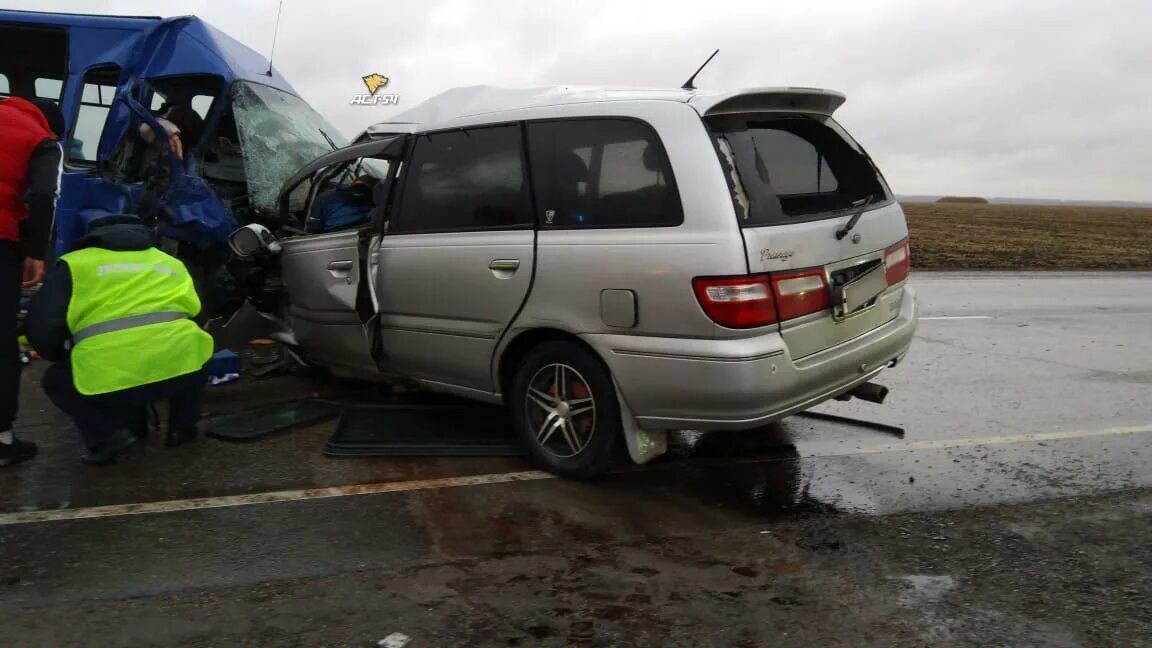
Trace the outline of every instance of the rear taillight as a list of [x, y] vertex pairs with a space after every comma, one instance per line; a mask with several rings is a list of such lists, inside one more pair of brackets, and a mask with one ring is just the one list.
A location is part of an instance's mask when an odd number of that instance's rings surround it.
[[767, 275], [754, 276], [707, 278], [697, 278], [693, 280], [693, 287], [697, 298], [703, 310], [715, 323], [729, 328], [742, 329], [759, 327], [776, 322], [776, 311], [772, 297], [772, 293]]
[[820, 268], [787, 273], [733, 277], [695, 278], [692, 284], [701, 307], [713, 321], [722, 326], [739, 329], [759, 327], [825, 310], [830, 307], [830, 298], [823, 272]]
[[801, 271], [771, 275], [771, 281], [774, 291], [779, 321], [785, 321], [827, 309], [830, 305], [830, 296], [824, 274], [823, 269], [810, 269]]
[[910, 252], [908, 239], [905, 239], [900, 242], [887, 249], [884, 256], [884, 261], [886, 272], [887, 282], [889, 286], [893, 285], [905, 280], [908, 276], [910, 272]]

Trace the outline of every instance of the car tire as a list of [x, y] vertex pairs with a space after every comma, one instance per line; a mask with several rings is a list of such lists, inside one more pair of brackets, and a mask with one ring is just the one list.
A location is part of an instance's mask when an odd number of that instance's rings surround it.
[[516, 369], [507, 401], [517, 436], [534, 460], [549, 471], [565, 477], [588, 480], [603, 476], [619, 464], [625, 450], [620, 411], [615, 388], [609, 373], [597, 357], [579, 345], [565, 340], [543, 343], [527, 354]]

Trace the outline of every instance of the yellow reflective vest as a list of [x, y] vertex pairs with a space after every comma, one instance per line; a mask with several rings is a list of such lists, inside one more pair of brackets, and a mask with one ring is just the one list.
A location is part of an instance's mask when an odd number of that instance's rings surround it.
[[72, 293], [67, 312], [67, 321], [72, 337], [71, 361], [75, 386], [81, 394], [94, 395], [124, 390], [184, 375], [201, 369], [213, 353], [213, 339], [191, 319], [199, 313], [201, 306], [190, 275], [181, 261], [154, 248], [135, 251], [115, 251], [93, 247], [72, 252], [61, 257], [69, 269], [72, 281]]

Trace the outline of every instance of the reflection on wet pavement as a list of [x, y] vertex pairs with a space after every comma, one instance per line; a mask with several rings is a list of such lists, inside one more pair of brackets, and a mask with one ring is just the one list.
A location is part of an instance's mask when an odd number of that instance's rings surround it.
[[[818, 410], [907, 428], [908, 450], [890, 436], [857, 425], [793, 417], [753, 432], [675, 433], [670, 454], [644, 467], [633, 467], [599, 485], [548, 482], [481, 488], [494, 495], [478, 509], [513, 521], [533, 505], [540, 525], [562, 528], [583, 510], [598, 509], [604, 520], [618, 520], [623, 498], [646, 510], [672, 510], [666, 526], [704, 511], [728, 511], [739, 524], [783, 514], [872, 513], [962, 507], [1137, 487], [1152, 483], [1148, 433], [960, 447], [933, 447], [925, 444], [1037, 432], [1092, 430], [1149, 422], [1148, 371], [1147, 305], [1131, 297], [1141, 277], [1099, 275], [1034, 279], [986, 274], [973, 279], [931, 275], [919, 278], [925, 315], [970, 314], [977, 303], [990, 319], [922, 322], [918, 341], [906, 361], [880, 379], [893, 390], [883, 407], [857, 402], [823, 404]], [[116, 466], [99, 470], [78, 464], [76, 436], [34, 385], [42, 365], [26, 371], [21, 433], [42, 445], [36, 461], [0, 472], [0, 513], [246, 494], [318, 487], [530, 471], [533, 464], [518, 458], [377, 458], [333, 461], [320, 453], [333, 428], [323, 423], [243, 445], [208, 440], [172, 450], [152, 445]], [[267, 380], [209, 390], [208, 415], [234, 412], [257, 403], [303, 397], [384, 398], [376, 389], [302, 378]], [[1064, 283], [1092, 286], [1092, 301], [1117, 303], [1107, 309], [1053, 309], [1046, 300], [1018, 292], [1026, 282], [1052, 292]], [[471, 499], [459, 491], [411, 494], [414, 508], [421, 500], [451, 512]], [[530, 534], [510, 531], [496, 545], [512, 547]], [[1109, 346], [1100, 346], [1106, 328]]]
[[[172, 450], [155, 444], [105, 470], [80, 466], [75, 435], [33, 384], [26, 385], [21, 434], [41, 444], [36, 461], [0, 472], [0, 513], [244, 495], [357, 484], [426, 484], [426, 480], [476, 477], [469, 485], [116, 517], [0, 526], [0, 596], [5, 604], [28, 611], [25, 626], [45, 626], [36, 605], [62, 604], [55, 611], [73, 613], [79, 601], [119, 601], [134, 615], [152, 603], [133, 597], [188, 592], [186, 606], [164, 619], [205, 633], [260, 622], [343, 628], [351, 619], [386, 619], [388, 633], [397, 614], [397, 598], [380, 597], [391, 587], [416, 616], [459, 613], [477, 623], [467, 631], [505, 621], [488, 606], [502, 597], [522, 597], [512, 608], [540, 609], [513, 637], [534, 646], [533, 640], [596, 637], [590, 623], [633, 622], [633, 629], [703, 628], [712, 634], [691, 644], [722, 643], [713, 628], [794, 630], [796, 618], [821, 631], [830, 619], [875, 612], [880, 627], [874, 644], [889, 638], [891, 614], [906, 614], [917, 631], [936, 623], [949, 631], [973, 625], [994, 629], [982, 645], [1021, 645], [1042, 634], [1014, 631], [1061, 598], [1083, 611], [1104, 600], [1114, 616], [1107, 623], [1140, 626], [1147, 588], [1131, 587], [1143, 553], [1111, 550], [1141, 545], [1149, 511], [1146, 495], [1130, 503], [1136, 509], [1101, 511], [1091, 501], [1078, 503], [1080, 517], [1062, 521], [1066, 501], [1002, 510], [968, 510], [984, 506], [1152, 487], [1152, 402], [1148, 401], [1150, 343], [1146, 302], [1135, 303], [1132, 277], [1109, 280], [1123, 285], [1108, 292], [1095, 277], [1073, 279], [1090, 290], [1064, 290], [1061, 279], [1036, 281], [1024, 295], [1012, 278], [922, 279], [925, 314], [969, 314], [982, 303], [988, 320], [926, 321], [907, 361], [879, 380], [893, 389], [886, 404], [826, 403], [819, 410], [907, 428], [907, 441], [848, 423], [795, 418], [746, 433], [676, 433], [669, 454], [645, 466], [631, 466], [597, 484], [534, 475], [533, 481], [501, 482], [497, 476], [534, 470], [523, 458], [327, 458], [321, 453], [332, 424], [311, 425], [245, 445], [209, 440]], [[272, 380], [210, 391], [210, 416], [246, 408], [260, 402], [334, 395], [306, 380]], [[990, 601], [1018, 602], [1015, 614], [1006, 617], [966, 618], [967, 611]], [[1094, 302], [1119, 301], [1106, 312], [1043, 300], [1043, 290]], [[347, 582], [346, 599], [328, 616], [318, 613], [335, 589], [325, 579], [336, 575]], [[268, 594], [285, 583], [316, 589], [306, 599]], [[95, 625], [106, 621], [89, 606], [80, 616]], [[1002, 285], [989, 308], [986, 286]], [[981, 585], [1004, 583], [1000, 598]], [[262, 617], [272, 606], [281, 605], [280, 618]], [[780, 638], [753, 633], [764, 644]], [[24, 373], [34, 383], [40, 367]]]

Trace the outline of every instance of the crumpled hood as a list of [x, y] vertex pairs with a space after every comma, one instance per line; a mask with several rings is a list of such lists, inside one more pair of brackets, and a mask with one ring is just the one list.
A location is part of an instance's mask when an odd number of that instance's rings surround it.
[[131, 251], [148, 249], [154, 245], [150, 230], [141, 224], [116, 223], [114, 224], [102, 225], [94, 228], [85, 236], [78, 240], [73, 249], [77, 250], [92, 247], [96, 247], [116, 251]]

